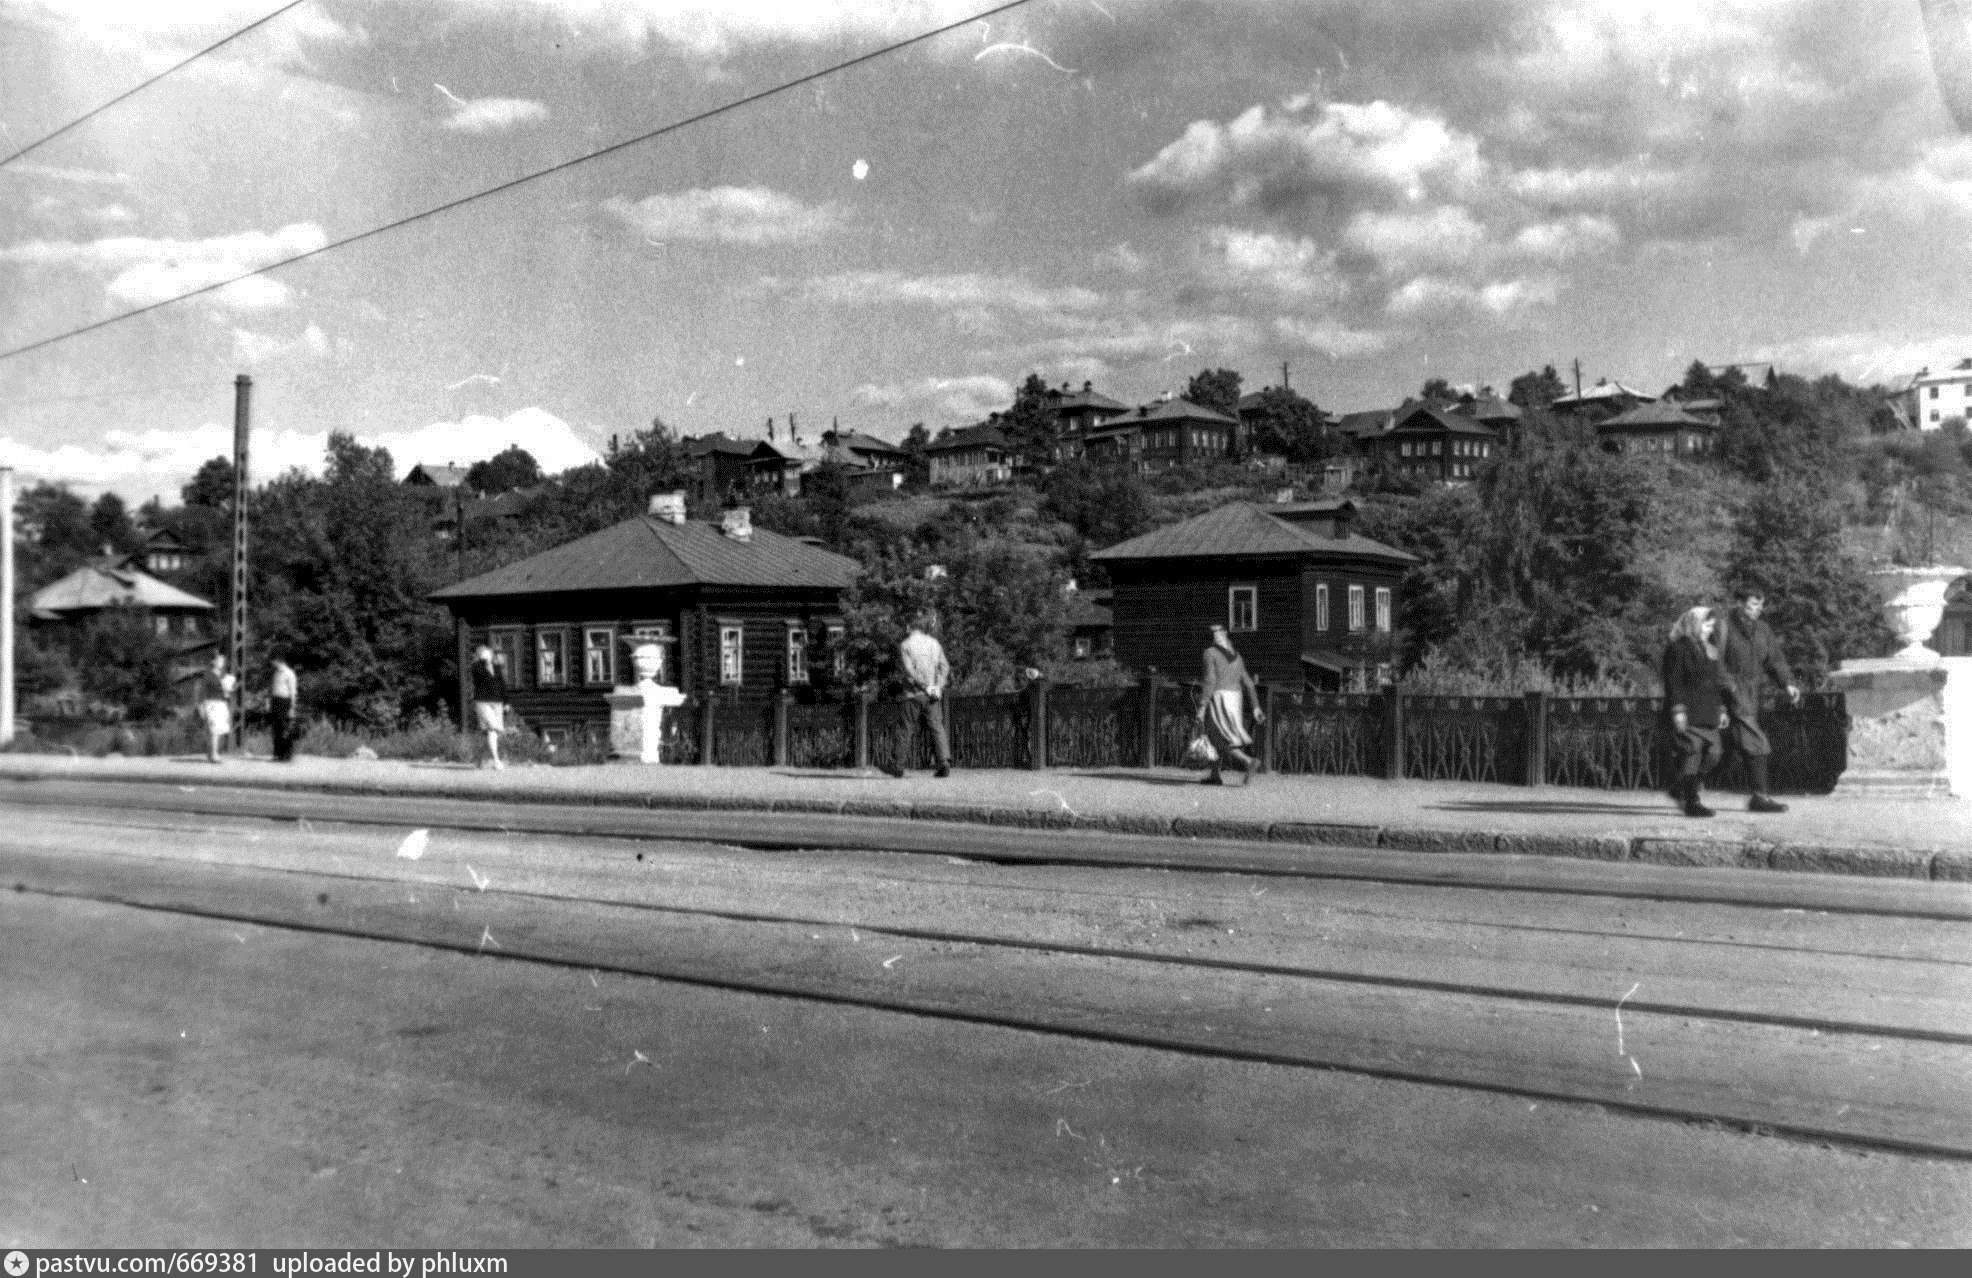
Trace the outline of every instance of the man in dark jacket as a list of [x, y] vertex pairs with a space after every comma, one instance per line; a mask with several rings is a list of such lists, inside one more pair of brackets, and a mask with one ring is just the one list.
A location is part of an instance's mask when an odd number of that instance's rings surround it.
[[1736, 755], [1745, 759], [1752, 793], [1747, 810], [1762, 813], [1784, 812], [1787, 807], [1768, 796], [1768, 747], [1764, 734], [1759, 730], [1758, 714], [1768, 678], [1785, 691], [1792, 704], [1799, 705], [1801, 693], [1772, 630], [1761, 618], [1764, 607], [1763, 591], [1749, 586], [1740, 590], [1737, 605], [1728, 611], [1722, 642], [1721, 660], [1735, 687], [1734, 727], [1725, 734], [1726, 761]]

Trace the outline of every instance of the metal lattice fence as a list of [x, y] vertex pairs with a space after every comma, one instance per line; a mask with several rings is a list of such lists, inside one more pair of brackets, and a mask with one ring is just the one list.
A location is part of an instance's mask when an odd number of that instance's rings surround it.
[[1305, 693], [1295, 696], [1275, 698], [1272, 766], [1276, 772], [1295, 774], [1352, 775], [1385, 775], [1385, 710], [1380, 697], [1370, 695]]
[[1524, 701], [1520, 698], [1415, 696], [1404, 699], [1404, 776], [1427, 780], [1518, 783], [1526, 773], [1527, 719]]
[[1141, 765], [1143, 748], [1142, 693], [1138, 688], [1063, 688], [1051, 689], [1048, 704], [1047, 739], [1048, 761], [1051, 766], [1084, 768]]

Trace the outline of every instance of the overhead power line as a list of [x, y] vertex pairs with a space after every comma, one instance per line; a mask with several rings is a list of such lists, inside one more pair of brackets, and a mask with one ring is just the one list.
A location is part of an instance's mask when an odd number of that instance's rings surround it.
[[212, 392], [212, 382], [206, 381], [108, 391], [18, 399], [0, 399], [0, 408], [22, 407], [54, 403], [87, 401], [157, 395], [183, 391]]
[[54, 130], [0, 161], [0, 168], [19, 159], [182, 69], [305, 2], [305, 0], [294, 0], [186, 58], [149, 79]]
[[228, 286], [348, 246], [436, 216], [579, 165], [701, 123], [915, 45], [1027, 5], [1031, 0], [1008, 0], [970, 16], [915, 35], [689, 117], [396, 220], [358, 232], [286, 258], [113, 316], [0, 353], [2, 362]]

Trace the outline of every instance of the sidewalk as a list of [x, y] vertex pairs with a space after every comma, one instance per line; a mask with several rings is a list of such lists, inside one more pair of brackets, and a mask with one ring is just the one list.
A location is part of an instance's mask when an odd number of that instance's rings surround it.
[[1195, 773], [1166, 769], [965, 771], [941, 781], [919, 772], [899, 781], [882, 774], [778, 768], [612, 765], [577, 767], [513, 766], [499, 772], [449, 764], [304, 758], [290, 764], [230, 758], [220, 766], [189, 758], [90, 758], [0, 754], [0, 779], [134, 781], [566, 804], [824, 813], [1021, 827], [1092, 829], [1131, 834], [1430, 851], [1511, 853], [1698, 866], [1719, 866], [1972, 881], [1972, 802], [1790, 797], [1787, 814], [1753, 817], [1740, 796], [1716, 794], [1717, 818], [1685, 819], [1658, 793], [1306, 776], [1260, 776], [1250, 788], [1201, 786]]

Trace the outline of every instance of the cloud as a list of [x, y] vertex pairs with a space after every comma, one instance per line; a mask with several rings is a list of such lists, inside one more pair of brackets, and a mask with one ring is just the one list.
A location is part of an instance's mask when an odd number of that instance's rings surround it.
[[525, 99], [494, 97], [462, 100], [454, 98], [451, 114], [441, 123], [441, 127], [450, 131], [481, 135], [504, 132], [525, 124], [546, 120], [550, 114], [547, 106], [541, 102]]
[[28, 161], [21, 161], [7, 167], [7, 172], [21, 175], [47, 178], [53, 180], [89, 185], [129, 185], [132, 180], [129, 174], [80, 168], [52, 166]]
[[1862, 385], [1880, 384], [1897, 389], [1921, 369], [1937, 370], [1954, 366], [1972, 350], [1972, 328], [1938, 336], [1917, 338], [1906, 332], [1868, 330], [1816, 335], [1756, 346], [1744, 352], [1746, 362], [1773, 362], [1782, 371], [1810, 377], [1830, 372]]
[[848, 272], [813, 278], [798, 286], [803, 299], [843, 305], [919, 305], [961, 313], [1002, 310], [1027, 319], [1046, 319], [1067, 314], [1101, 311], [1111, 304], [1103, 294], [1081, 286], [1038, 286], [1019, 276], [973, 273], [915, 276], [892, 270]]
[[1274, 320], [1273, 331], [1283, 341], [1324, 354], [1333, 359], [1359, 358], [1380, 353], [1390, 345], [1386, 334], [1350, 328], [1332, 319], [1309, 320], [1283, 315]]
[[603, 202], [604, 209], [635, 231], [656, 242], [682, 241], [749, 245], [812, 244], [839, 234], [847, 224], [847, 213], [836, 204], [808, 205], [793, 197], [766, 188], [722, 186], [647, 197], [634, 203], [619, 195]]
[[642, 52], [655, 43], [702, 60], [720, 60], [747, 48], [772, 44], [869, 43], [903, 37], [963, 19], [979, 7], [968, 0], [833, 0], [826, 4], [791, 3], [786, 0], [465, 0], [466, 5], [492, 17], [503, 17], [515, 8], [532, 9], [561, 19], [569, 29], [585, 37], [606, 39]]
[[[14, 10], [19, 16], [112, 51], [135, 56], [152, 72], [164, 71], [192, 53], [268, 15], [272, 6], [264, 0], [95, 0], [28, 0]], [[340, 22], [317, 3], [308, 3], [289, 11], [208, 57], [187, 66], [181, 74], [209, 79], [258, 81], [268, 67], [313, 74], [312, 52], [321, 45], [364, 45], [369, 39], [363, 28]]]
[[1424, 212], [1363, 210], [1351, 218], [1340, 239], [1348, 249], [1372, 259], [1382, 271], [1401, 274], [1431, 269], [1457, 269], [1480, 260], [1488, 246], [1488, 232], [1466, 208], [1442, 205]]
[[1278, 209], [1315, 201], [1415, 202], [1432, 193], [1456, 196], [1474, 187], [1486, 174], [1476, 139], [1436, 118], [1387, 101], [1314, 103], [1297, 98], [1293, 110], [1254, 105], [1228, 123], [1198, 119], [1151, 160], [1129, 174], [1129, 182], [1153, 209], [1170, 212], [1194, 203], [1222, 199], [1232, 205]]
[[1534, 306], [1554, 303], [1558, 296], [1558, 282], [1550, 278], [1515, 279], [1494, 281], [1477, 286], [1433, 276], [1421, 276], [1410, 281], [1391, 294], [1385, 308], [1390, 315], [1403, 319], [1433, 318], [1468, 313], [1505, 317]]
[[882, 385], [866, 383], [851, 390], [851, 399], [863, 407], [903, 410], [907, 413], [929, 411], [946, 417], [975, 421], [992, 411], [1006, 408], [1014, 399], [1014, 387], [1007, 380], [991, 375], [972, 375], [956, 377], [927, 377], [914, 382]]
[[[0, 264], [82, 269], [103, 279], [110, 297], [132, 306], [160, 302], [325, 245], [327, 237], [314, 223], [295, 223], [271, 234], [255, 231], [199, 240], [176, 240], [126, 236], [86, 241], [32, 241], [0, 249]], [[233, 309], [260, 310], [287, 305], [291, 293], [284, 283], [264, 277], [251, 277], [211, 295], [216, 303]]]
[[[27, 480], [70, 484], [79, 488], [113, 490], [134, 501], [178, 490], [209, 458], [232, 454], [232, 427], [217, 422], [184, 429], [109, 430], [98, 449], [65, 444], [49, 450], [0, 438], [0, 463], [14, 466]], [[418, 462], [470, 464], [517, 444], [532, 454], [545, 472], [553, 473], [599, 460], [598, 454], [561, 419], [538, 407], [529, 407], [502, 419], [477, 416], [410, 429], [357, 435], [359, 443], [389, 449], [400, 477]], [[328, 433], [262, 428], [252, 432], [252, 472], [257, 481], [295, 469], [317, 476], [323, 471]]]
[[1255, 288], [1294, 298], [1338, 298], [1345, 289], [1335, 267], [1334, 253], [1323, 250], [1312, 238], [1292, 238], [1265, 232], [1216, 225], [1207, 232], [1211, 268], [1221, 281], [1237, 288]]
[[327, 355], [331, 349], [330, 339], [318, 324], [311, 322], [300, 333], [290, 337], [265, 334], [242, 328], [233, 328], [233, 349], [236, 362], [257, 367], [282, 359], [296, 356], [319, 358]]

